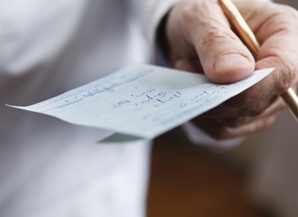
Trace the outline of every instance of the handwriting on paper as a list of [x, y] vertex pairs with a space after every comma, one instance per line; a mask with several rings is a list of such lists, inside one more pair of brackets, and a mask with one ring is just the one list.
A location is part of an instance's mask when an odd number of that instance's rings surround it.
[[71, 123], [81, 125], [107, 129], [121, 133], [151, 139], [217, 106], [226, 100], [238, 94], [256, 83], [270, 73], [274, 69], [266, 69], [254, 72], [250, 77], [236, 83], [224, 85], [220, 85], [212, 83], [203, 75], [191, 73], [160, 67], [149, 65], [136, 65], [126, 67], [112, 74], [48, 100], [26, 107], [14, 107], [26, 110], [50, 115]]

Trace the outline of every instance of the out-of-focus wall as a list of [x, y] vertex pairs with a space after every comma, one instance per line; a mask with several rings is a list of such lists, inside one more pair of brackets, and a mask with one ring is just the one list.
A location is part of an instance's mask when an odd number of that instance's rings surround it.
[[[252, 166], [252, 184], [255, 194], [266, 201], [271, 203], [272, 207], [277, 211], [277, 216], [286, 217], [298, 217], [298, 125], [290, 111], [284, 111], [280, 116], [276, 122], [271, 128], [250, 137], [244, 143], [239, 149], [241, 154], [238, 156], [249, 159]], [[277, 0], [274, 2], [286, 4], [298, 8], [298, 0]], [[292, 45], [298, 47], [298, 43]]]
[[292, 6], [296, 8], [298, 8], [298, 1], [296, 0], [275, 0], [274, 2], [285, 4]]

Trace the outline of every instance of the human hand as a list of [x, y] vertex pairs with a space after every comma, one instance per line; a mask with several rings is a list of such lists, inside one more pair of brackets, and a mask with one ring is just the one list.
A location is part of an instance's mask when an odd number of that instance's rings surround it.
[[271, 67], [276, 67], [276, 70], [260, 82], [241, 94], [231, 99], [214, 109], [197, 118], [193, 122], [213, 137], [219, 139], [225, 139], [245, 135], [267, 127], [273, 123], [279, 111], [286, 106], [278, 96], [291, 86], [297, 83], [298, 61], [298, 48], [296, 44], [298, 40], [298, 13], [292, 8], [272, 3], [257, 1], [239, 1], [235, 4], [256, 36], [261, 45], [256, 61], [234, 32], [230, 28], [229, 24], [216, 0], [182, 0], [170, 12], [166, 25], [166, 34], [168, 41], [169, 57], [174, 67], [181, 70], [204, 73], [212, 81], [218, 83], [228, 83], [240, 80], [248, 76], [256, 69]]

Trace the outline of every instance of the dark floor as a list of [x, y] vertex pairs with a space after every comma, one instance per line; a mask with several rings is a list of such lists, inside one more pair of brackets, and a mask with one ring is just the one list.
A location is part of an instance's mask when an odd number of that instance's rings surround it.
[[266, 217], [271, 216], [250, 200], [246, 191], [246, 172], [244, 168], [234, 166], [219, 154], [191, 144], [183, 136], [178, 129], [156, 139], [153, 149], [152, 158], [151, 176], [149, 188], [147, 215], [149, 217], [195, 217], [199, 216], [210, 217]]

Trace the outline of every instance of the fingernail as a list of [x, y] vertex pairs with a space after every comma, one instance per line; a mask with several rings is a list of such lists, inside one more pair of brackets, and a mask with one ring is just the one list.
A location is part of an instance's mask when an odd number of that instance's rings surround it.
[[243, 56], [239, 54], [226, 54], [224, 55], [223, 55], [218, 58], [217, 59], [214, 64], [214, 69], [215, 73], [224, 73], [226, 72], [237, 73], [238, 70], [240, 74], [242, 69], [243, 70], [244, 70], [252, 67], [252, 63], [246, 58]]

